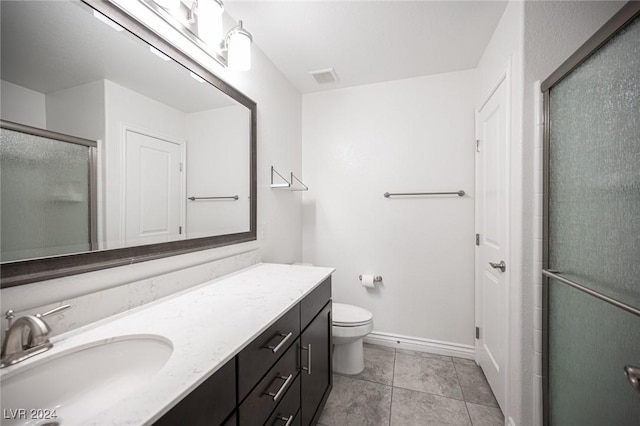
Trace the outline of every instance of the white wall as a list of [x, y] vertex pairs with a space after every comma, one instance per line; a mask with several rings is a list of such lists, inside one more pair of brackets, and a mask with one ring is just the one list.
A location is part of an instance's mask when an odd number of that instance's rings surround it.
[[[455, 344], [470, 348], [474, 341], [474, 289], [473, 285], [474, 233], [473, 207], [474, 203], [474, 93], [475, 71], [470, 70], [303, 95], [303, 180], [312, 189], [304, 194], [303, 258], [305, 262], [336, 267], [333, 282], [334, 300], [361, 306], [373, 312], [375, 331]], [[463, 189], [467, 195], [402, 198], [383, 198], [383, 192], [457, 191]], [[358, 275], [365, 273], [382, 275], [385, 282], [374, 289], [365, 289], [359, 285]]]
[[187, 196], [205, 197], [238, 195], [239, 200], [210, 200], [188, 201], [186, 210], [187, 218], [187, 237], [192, 238], [249, 231], [250, 223], [250, 130], [250, 111], [241, 105], [227, 107], [186, 114], [187, 148]]
[[2, 119], [34, 127], [42, 128], [46, 128], [45, 95], [40, 93], [0, 79], [0, 91], [2, 92], [0, 110], [0, 115]]
[[[553, 2], [529, 1], [524, 6], [525, 26], [524, 108], [523, 135], [524, 162], [523, 167], [523, 235], [524, 245], [523, 282], [527, 291], [522, 293], [523, 317], [523, 363], [527, 366], [527, 375], [534, 378], [531, 382], [525, 380], [523, 405], [532, 400], [533, 414], [527, 413], [529, 417], [523, 417], [523, 424], [541, 424], [542, 395], [541, 390], [541, 319], [542, 281], [541, 277], [542, 257], [542, 155], [540, 105], [537, 101], [535, 83], [545, 79], [626, 3], [618, 1], [573, 1]], [[533, 373], [528, 371], [532, 364]]]
[[101, 80], [46, 94], [47, 129], [54, 131], [97, 141], [105, 139], [105, 82]]
[[531, 393], [530, 389], [531, 363], [520, 361], [529, 356], [523, 352], [524, 341], [530, 339], [529, 335], [523, 336], [522, 332], [524, 311], [522, 294], [526, 286], [522, 279], [522, 169], [523, 157], [522, 146], [523, 52], [524, 40], [524, 3], [519, 1], [510, 1], [478, 65], [475, 104], [476, 110], [480, 107], [501, 74], [508, 68], [510, 81], [509, 86], [511, 107], [509, 140], [510, 144], [509, 171], [510, 186], [509, 190], [510, 204], [509, 254], [506, 260], [510, 268], [509, 299], [509, 375], [507, 380], [505, 418], [516, 425], [531, 425]]

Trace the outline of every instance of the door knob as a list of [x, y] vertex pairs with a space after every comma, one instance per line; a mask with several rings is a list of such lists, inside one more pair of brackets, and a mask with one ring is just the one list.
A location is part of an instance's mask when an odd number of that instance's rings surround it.
[[624, 366], [624, 372], [627, 378], [631, 385], [636, 391], [640, 392], [640, 368], [628, 365]]
[[506, 270], [506, 265], [504, 261], [500, 261], [499, 263], [489, 262], [490, 266], [495, 269], [500, 269], [501, 272], [505, 272]]

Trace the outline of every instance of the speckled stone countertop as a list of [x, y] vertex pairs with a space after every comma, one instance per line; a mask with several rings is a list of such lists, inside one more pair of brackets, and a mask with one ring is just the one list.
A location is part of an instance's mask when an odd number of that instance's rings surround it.
[[130, 311], [97, 322], [51, 339], [55, 346], [43, 355], [34, 357], [16, 366], [4, 369], [3, 376], [9, 376], [15, 370], [27, 368], [80, 347], [121, 340], [131, 336], [158, 336], [171, 342], [173, 350], [168, 360], [160, 370], [108, 409], [81, 422], [88, 425], [148, 425], [157, 420], [185, 396], [202, 383], [330, 275], [335, 270], [331, 268], [273, 264], [259, 264]]

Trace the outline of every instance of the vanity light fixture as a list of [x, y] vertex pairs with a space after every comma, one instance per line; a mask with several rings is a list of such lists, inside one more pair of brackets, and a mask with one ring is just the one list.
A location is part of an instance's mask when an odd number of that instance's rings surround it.
[[223, 37], [222, 15], [224, 10], [223, 0], [139, 0], [153, 10], [169, 23], [198, 45], [221, 64], [236, 70], [243, 71], [249, 70], [251, 66], [251, 46], [253, 39], [252, 35], [244, 28], [242, 20]]
[[230, 30], [227, 34], [224, 40], [224, 47], [226, 47], [228, 64], [229, 67], [240, 71], [248, 71], [251, 67], [251, 44], [253, 40], [252, 35], [243, 28], [243, 21], [240, 19], [238, 25]]
[[197, 0], [191, 6], [189, 20], [196, 20], [195, 14], [197, 9], [198, 31], [198, 35], [207, 45], [214, 46], [219, 43], [223, 35], [222, 16], [224, 9], [223, 4], [221, 0]]

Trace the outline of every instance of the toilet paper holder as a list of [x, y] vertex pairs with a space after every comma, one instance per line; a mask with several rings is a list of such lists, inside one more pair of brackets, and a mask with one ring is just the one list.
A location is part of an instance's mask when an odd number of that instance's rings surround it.
[[[372, 281], [377, 282], [382, 282], [383, 279], [382, 276], [374, 276], [374, 280]], [[361, 282], [362, 280], [362, 275], [358, 275], [360, 276], [358, 277]]]

